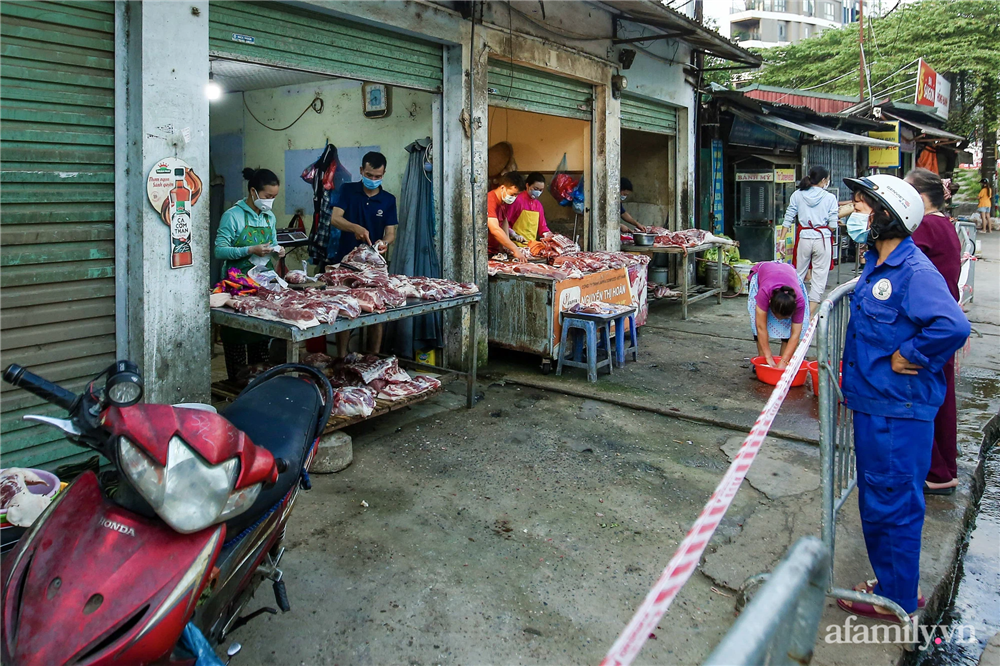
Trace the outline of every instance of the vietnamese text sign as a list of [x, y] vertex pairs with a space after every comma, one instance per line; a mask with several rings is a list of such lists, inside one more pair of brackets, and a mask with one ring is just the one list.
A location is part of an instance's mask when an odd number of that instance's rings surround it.
[[918, 61], [917, 82], [914, 100], [916, 104], [933, 107], [936, 115], [946, 120], [949, 114], [951, 86], [949, 82], [921, 59]]
[[[900, 151], [898, 145], [891, 147], [869, 147], [869, 167], [890, 168], [900, 168]], [[899, 121], [891, 121], [896, 129], [885, 132], [869, 132], [868, 135], [872, 138], [899, 143]]]
[[713, 197], [712, 212], [714, 217], [712, 233], [716, 235], [720, 235], [724, 233], [724, 192], [723, 155], [723, 142], [718, 139], [713, 139], [711, 148], [713, 183]]
[[795, 168], [791, 169], [774, 169], [774, 182], [779, 183], [796, 183], [795, 174]]
[[774, 182], [774, 174], [771, 170], [766, 172], [736, 172], [736, 182]]
[[559, 313], [568, 309], [579, 302], [584, 304], [599, 301], [630, 306], [640, 304], [633, 297], [631, 282], [626, 267], [586, 275], [582, 278], [557, 281], [555, 289], [555, 304], [557, 308], [553, 316], [553, 329], [552, 334], [553, 356], [558, 359], [560, 338], [562, 331], [562, 322]]

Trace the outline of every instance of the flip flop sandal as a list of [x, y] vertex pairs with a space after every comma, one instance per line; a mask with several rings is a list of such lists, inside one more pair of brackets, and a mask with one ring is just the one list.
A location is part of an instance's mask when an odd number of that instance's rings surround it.
[[953, 495], [956, 490], [956, 486], [952, 486], [944, 488], [932, 488], [925, 483], [923, 490], [924, 495], [948, 496]]
[[[878, 581], [874, 578], [858, 584], [852, 588], [856, 591], [870, 594], [874, 594], [874, 588]], [[917, 605], [918, 609], [923, 609], [926, 605], [926, 598], [921, 594], [918, 598]], [[850, 607], [840, 606], [846, 609]]]
[[879, 611], [871, 604], [860, 602], [851, 602], [846, 600], [838, 599], [838, 606], [842, 609], [851, 614], [870, 618], [878, 620], [884, 620], [898, 623], [899, 619], [894, 613], [883, 613]]

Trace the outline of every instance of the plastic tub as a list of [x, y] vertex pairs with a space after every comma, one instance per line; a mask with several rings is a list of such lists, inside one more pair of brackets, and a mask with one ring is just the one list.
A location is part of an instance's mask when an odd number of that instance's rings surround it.
[[[807, 366], [812, 379], [813, 392], [818, 396], [818, 392], [819, 372], [818, 373], [819, 364], [818, 360], [816, 361], [808, 361], [803, 365]], [[842, 367], [843, 363], [841, 361], [840, 366], [841, 372], [838, 376], [839, 385], [842, 385]]]
[[749, 280], [750, 272], [754, 265], [741, 264], [731, 265], [731, 269], [739, 276], [739, 283], [737, 291], [735, 293], [738, 295], [746, 295], [748, 291]]
[[[760, 381], [770, 385], [777, 385], [785, 369], [780, 369], [769, 366], [764, 356], [757, 356], [752, 359], [752, 363], [757, 377]], [[803, 364], [793, 379], [791, 386], [796, 388], [805, 384], [807, 375], [809, 370], [806, 364]], [[776, 362], [782, 359], [778, 356], [772, 357]]]

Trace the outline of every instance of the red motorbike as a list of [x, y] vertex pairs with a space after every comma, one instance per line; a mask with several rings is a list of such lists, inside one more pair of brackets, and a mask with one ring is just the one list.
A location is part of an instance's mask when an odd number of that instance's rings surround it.
[[245, 617], [240, 615], [261, 582], [271, 579], [278, 608], [290, 610], [279, 564], [285, 527], [300, 488], [309, 489], [307, 471], [332, 408], [333, 390], [323, 373], [304, 365], [281, 365], [257, 377], [221, 415], [204, 410], [140, 403], [144, 386], [135, 364], [120, 360], [98, 376], [79, 396], [13, 364], [4, 370], [3, 379], [69, 411], [69, 419], [25, 416], [61, 429], [72, 442], [99, 452], [112, 463], [115, 474], [102, 474], [103, 488], [95, 472], [84, 473], [54, 499], [3, 562], [0, 650], [5, 664], [73, 665], [194, 664], [200, 646], [207, 651], [256, 615], [277, 610], [265, 607]]

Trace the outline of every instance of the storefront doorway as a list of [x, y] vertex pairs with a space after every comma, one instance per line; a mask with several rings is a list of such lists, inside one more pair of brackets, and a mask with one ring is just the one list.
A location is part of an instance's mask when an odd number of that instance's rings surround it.
[[[592, 111], [593, 89], [589, 84], [507, 62], [490, 61], [488, 76], [489, 107], [488, 130], [490, 147], [507, 142], [513, 163], [523, 176], [536, 171], [545, 177], [547, 187], [540, 200], [544, 207], [547, 224], [553, 233], [559, 233], [575, 240], [586, 250], [590, 245], [592, 182]], [[566, 155], [564, 171], [574, 179], [583, 179], [587, 211], [576, 213], [572, 206], [561, 206], [551, 194], [548, 187]]]

